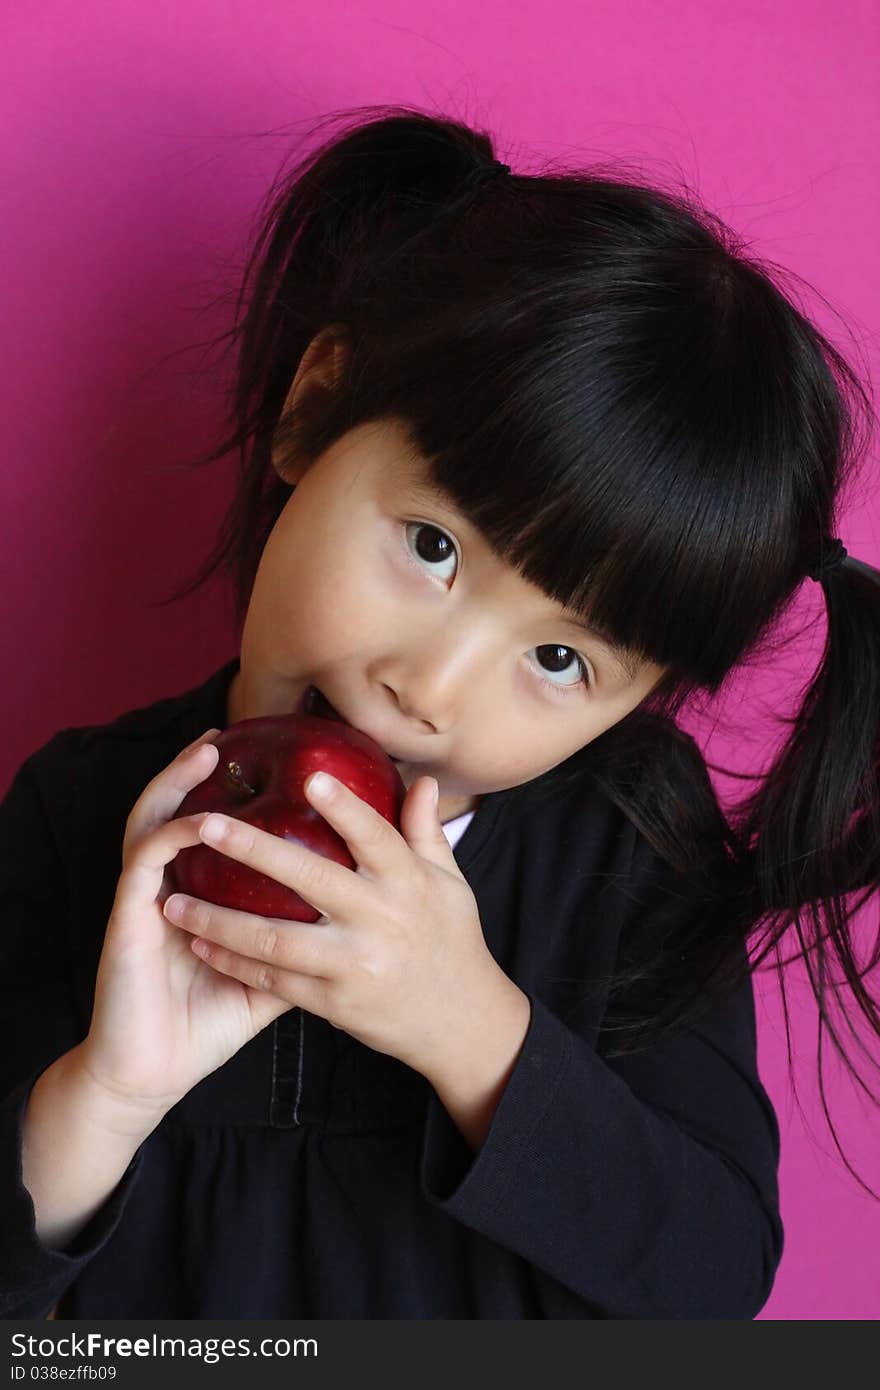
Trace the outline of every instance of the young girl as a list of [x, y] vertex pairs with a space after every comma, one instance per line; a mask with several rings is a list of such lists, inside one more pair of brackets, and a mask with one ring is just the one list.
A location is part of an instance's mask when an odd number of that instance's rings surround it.
[[[780, 1130], [757, 1071], [752, 970], [794, 927], [828, 1028], [829, 956], [843, 965], [851, 1003], [878, 1029], [842, 895], [877, 885], [880, 602], [877, 571], [846, 556], [834, 535], [837, 498], [856, 453], [854, 422], [868, 400], [850, 367], [716, 220], [678, 196], [601, 173], [523, 178], [495, 160], [484, 135], [408, 108], [370, 110], [304, 160], [273, 199], [247, 271], [232, 438], [245, 466], [218, 552], [237, 578], [239, 654], [199, 685], [94, 727], [64, 728], [21, 765], [1, 807], [3, 1056], [0, 1065], [0, 1312], [4, 1317], [127, 1318], [753, 1318], [767, 1301], [784, 1246], [777, 1187]], [[396, 759], [408, 789], [399, 833], [345, 786], [307, 796], [350, 845], [356, 872], [228, 818], [226, 839], [212, 838], [206, 817], [174, 818], [183, 798], [217, 766], [212, 740], [229, 723], [304, 709], [313, 688]], [[715, 693], [769, 635], [809, 573], [824, 586], [828, 645], [784, 749], [731, 825], [722, 813], [697, 744], [674, 723], [685, 698]], [[280, 922], [169, 897], [166, 869], [180, 849], [200, 842], [297, 890], [322, 914], [317, 924]]]

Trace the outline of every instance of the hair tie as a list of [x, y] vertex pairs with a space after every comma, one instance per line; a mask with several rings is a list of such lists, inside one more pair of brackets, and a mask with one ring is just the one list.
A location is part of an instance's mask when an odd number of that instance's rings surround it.
[[492, 181], [501, 175], [511, 173], [510, 166], [497, 160], [489, 162], [482, 162], [474, 166], [465, 177], [462, 186], [462, 190], [475, 190]]
[[839, 566], [843, 561], [848, 553], [840, 538], [832, 538], [828, 544], [829, 548], [820, 554], [820, 558], [816, 565], [808, 571], [809, 578], [821, 583], [823, 577]]

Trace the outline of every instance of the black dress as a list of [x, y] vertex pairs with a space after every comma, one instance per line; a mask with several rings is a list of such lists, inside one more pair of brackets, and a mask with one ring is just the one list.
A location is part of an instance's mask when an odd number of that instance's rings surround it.
[[119, 875], [125, 821], [148, 781], [206, 728], [226, 726], [226, 695], [239, 663], [236, 657], [196, 689], [124, 714], [108, 725], [62, 730], [22, 763], [0, 807], [0, 1317], [41, 1318], [58, 1302], [58, 1318], [309, 1318], [576, 1319], [754, 1318], [770, 1294], [783, 1246], [777, 1187], [780, 1130], [758, 1073], [752, 981], [698, 1024], [636, 1056], [607, 1061], [602, 1054], [604, 1001], [589, 982], [611, 971], [626, 926], [661, 931], [699, 909], [629, 821], [587, 779], [536, 809], [527, 787], [486, 795], [453, 852], [475, 894], [491, 955], [531, 1000], [530, 1027], [484, 1142], [474, 1155], [424, 1077], [300, 1008], [292, 1008], [188, 1093], [145, 1141], [103, 1206], [63, 1251], [47, 1250], [36, 1237], [33, 1204], [21, 1180], [21, 1119], [39, 1073], [88, 1034], [98, 961]]

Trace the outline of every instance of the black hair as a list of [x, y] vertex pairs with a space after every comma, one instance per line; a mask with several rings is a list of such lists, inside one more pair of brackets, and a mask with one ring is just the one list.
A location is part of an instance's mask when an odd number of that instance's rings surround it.
[[[233, 576], [239, 633], [264, 545], [292, 490], [270, 463], [273, 449], [314, 459], [351, 429], [376, 419], [401, 421], [434, 479], [504, 561], [628, 650], [665, 668], [660, 682], [629, 715], [529, 788], [540, 795], [588, 772], [707, 907], [703, 919], [652, 958], [619, 960], [603, 1031], [605, 1056], [621, 1055], [692, 1021], [774, 953], [777, 969], [802, 958], [819, 1008], [819, 1076], [823, 1109], [845, 1162], [827, 1107], [822, 1070], [822, 1027], [861, 1086], [828, 1008], [843, 987], [878, 1036], [880, 1012], [864, 981], [880, 957], [880, 934], [860, 963], [851, 919], [877, 886], [880, 855], [877, 722], [880, 717], [880, 573], [851, 558], [823, 580], [829, 626], [824, 652], [780, 749], [753, 792], [725, 816], [697, 743], [675, 723], [681, 708], [725, 693], [738, 667], [779, 650], [778, 630], [808, 572], [837, 530], [841, 498], [874, 424], [870, 388], [781, 286], [787, 272], [748, 253], [742, 239], [685, 191], [624, 176], [618, 164], [475, 180], [496, 155], [490, 137], [459, 121], [400, 106], [356, 108], [324, 118], [345, 125], [277, 179], [267, 194], [225, 339], [238, 348], [226, 437], [196, 467], [238, 450], [241, 474], [216, 547], [194, 578], [167, 602], [186, 597], [221, 566]], [[315, 334], [332, 324], [345, 327], [351, 357], [340, 387], [282, 409], [298, 365]], [[638, 982], [650, 983], [650, 1008], [622, 1010]], [[783, 961], [779, 942], [793, 929], [801, 949]], [[792, 1038], [782, 981], [789, 1063]]]

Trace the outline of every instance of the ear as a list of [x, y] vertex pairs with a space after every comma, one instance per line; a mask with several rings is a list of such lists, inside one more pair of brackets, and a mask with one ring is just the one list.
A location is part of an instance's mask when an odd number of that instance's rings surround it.
[[[351, 352], [346, 324], [334, 323], [325, 327], [312, 339], [302, 357], [281, 411], [281, 418], [295, 405], [311, 394], [322, 391], [333, 391], [344, 373]], [[293, 485], [299, 482], [309, 465], [309, 461], [297, 458], [282, 458], [279, 448], [273, 447], [271, 455], [272, 465], [285, 482]]]

